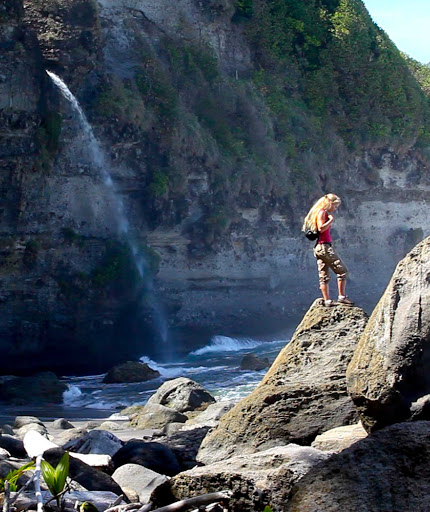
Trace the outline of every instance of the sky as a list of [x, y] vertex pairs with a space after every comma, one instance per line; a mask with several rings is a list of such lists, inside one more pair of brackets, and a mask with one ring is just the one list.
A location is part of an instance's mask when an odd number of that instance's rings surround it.
[[374, 22], [387, 33], [399, 50], [407, 54], [411, 57], [423, 63], [430, 63], [430, 0], [363, 0], [366, 7], [372, 17]]

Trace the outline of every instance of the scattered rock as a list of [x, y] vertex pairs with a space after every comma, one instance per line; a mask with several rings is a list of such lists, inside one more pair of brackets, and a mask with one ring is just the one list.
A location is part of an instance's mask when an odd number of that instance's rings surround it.
[[333, 454], [328, 460], [322, 462], [305, 475], [294, 487], [291, 499], [281, 509], [287, 512], [358, 511], [390, 512], [395, 511], [428, 511], [428, 498], [430, 491], [430, 422], [415, 422], [397, 424], [374, 433], [337, 454]]
[[10, 458], [11, 454], [5, 449], [4, 448], [0, 448], [0, 460], [4, 460]]
[[62, 430], [73, 429], [74, 427], [74, 425], [72, 424], [67, 420], [63, 418], [62, 418], [55, 420], [52, 424], [52, 428], [55, 429]]
[[175, 455], [172, 450], [162, 444], [155, 442], [147, 442], [139, 440], [129, 440], [113, 457], [114, 468], [118, 468], [123, 465], [132, 463], [141, 465], [158, 473], [170, 476], [174, 475], [180, 472], [181, 468]]
[[28, 423], [19, 428], [16, 432], [15, 435], [20, 438], [23, 439], [27, 432], [32, 431], [33, 431], [37, 432], [43, 436], [48, 437], [48, 431], [45, 425], [37, 423]]
[[152, 369], [145, 363], [129, 361], [113, 368], [107, 373], [103, 380], [104, 383], [119, 383], [142, 382], [160, 377], [160, 373], [156, 370]]
[[201, 426], [214, 427], [218, 425], [221, 418], [223, 416], [230, 410], [235, 406], [235, 402], [231, 401], [221, 401], [210, 405], [202, 412], [193, 418], [188, 420], [186, 423], [185, 430], [189, 426], [193, 426], [193, 427], [197, 425]]
[[194, 427], [194, 428], [174, 433], [168, 437], [159, 439], [156, 441], [171, 449], [175, 455], [180, 465], [182, 471], [190, 469], [198, 464], [196, 459], [198, 451], [202, 442], [210, 427]]
[[225, 459], [235, 454], [251, 453], [292, 442], [300, 444], [310, 444], [318, 434], [335, 427], [356, 423], [358, 419], [355, 408], [347, 393], [345, 375], [347, 367], [359, 338], [367, 322], [367, 316], [361, 308], [344, 306], [325, 308], [318, 299], [307, 312], [291, 340], [281, 352], [258, 387], [220, 419], [219, 426], [204, 439], [198, 455], [197, 460], [206, 464]]
[[40, 455], [42, 455], [46, 451], [53, 448], [59, 448], [56, 444], [52, 442], [36, 430], [30, 430], [24, 435], [23, 441], [24, 447], [27, 453], [30, 458], [35, 458]]
[[215, 492], [221, 489], [229, 489], [233, 493], [227, 509], [232, 512], [253, 512], [264, 509], [265, 505], [270, 505], [273, 510], [284, 510], [285, 504], [289, 497], [293, 484], [318, 464], [327, 459], [331, 455], [309, 447], [302, 447], [291, 444], [287, 446], [278, 447], [250, 455], [238, 456], [203, 467], [198, 467], [175, 476], [168, 482], [155, 490], [151, 498], [155, 505], [159, 507], [175, 501], [206, 493]]
[[44, 426], [43, 422], [38, 418], [33, 416], [17, 416], [14, 421], [14, 427], [15, 429], [19, 429], [24, 426], [30, 424], [38, 424], [42, 426]]
[[391, 424], [403, 421], [411, 416], [411, 403], [430, 392], [430, 347], [428, 342], [430, 335], [430, 249], [430, 237], [417, 246], [399, 263], [383, 296], [376, 307], [361, 338], [347, 371], [347, 382], [348, 390], [357, 408], [364, 427], [370, 432]]
[[23, 441], [13, 436], [6, 434], [2, 434], [0, 437], [0, 447], [5, 449], [14, 457], [26, 457], [27, 455], [26, 451], [24, 447]]
[[10, 425], [6, 424], [5, 424], [1, 426], [1, 431], [0, 433], [5, 434], [13, 435], [15, 434], [13, 429]]
[[254, 353], [244, 354], [239, 367], [243, 370], [249, 370], [258, 371], [270, 367], [269, 358], [259, 359]]
[[151, 404], [149, 403], [140, 411], [142, 412], [136, 414], [131, 417], [130, 422], [131, 426], [140, 429], [162, 429], [168, 424], [174, 422], [183, 422], [187, 421], [188, 417], [181, 413], [168, 407], [154, 403]]
[[53, 441], [59, 445], [62, 446], [67, 443], [80, 438], [88, 432], [88, 430], [84, 428], [74, 428], [72, 429], [68, 429], [55, 434]]
[[84, 434], [83, 436], [70, 441], [63, 445], [63, 449], [77, 453], [86, 454], [100, 454], [113, 456], [124, 444], [122, 441], [113, 434], [109, 432], [101, 430], [94, 430]]
[[159, 404], [170, 408], [176, 411], [181, 412], [193, 411], [197, 409], [204, 409], [210, 404], [215, 402], [214, 398], [204, 387], [188, 378], [182, 377], [167, 381], [160, 386], [156, 393], [149, 398], [147, 405]]
[[322, 451], [326, 451], [339, 452], [347, 448], [356, 442], [367, 437], [367, 433], [360, 423], [356, 424], [339, 427], [332, 429], [316, 437], [311, 446]]
[[[151, 495], [154, 489], [169, 480], [166, 476], [155, 472], [139, 464], [126, 464], [116, 469], [112, 476], [112, 477], [127, 494], [127, 489], [130, 489], [138, 495], [140, 503], [148, 503]], [[129, 499], [133, 498], [133, 495], [129, 495]]]
[[124, 428], [123, 425], [118, 423], [119, 422], [111, 421], [105, 421], [100, 424], [100, 426], [96, 428], [98, 429], [112, 432], [121, 430]]

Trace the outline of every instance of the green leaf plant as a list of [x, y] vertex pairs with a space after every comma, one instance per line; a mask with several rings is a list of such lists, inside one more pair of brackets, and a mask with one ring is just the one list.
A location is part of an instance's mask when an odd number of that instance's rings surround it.
[[65, 452], [55, 469], [51, 464], [44, 460], [41, 461], [41, 471], [46, 484], [57, 503], [57, 506], [60, 507], [60, 499], [66, 484], [66, 479], [69, 473], [69, 453]]
[[19, 468], [9, 472], [5, 478], [0, 478], [0, 492], [4, 492], [5, 488], [5, 482], [8, 481], [9, 483], [9, 488], [11, 492], [16, 492], [18, 489], [18, 479], [27, 471], [35, 469], [35, 465], [33, 461], [32, 461], [25, 464]]

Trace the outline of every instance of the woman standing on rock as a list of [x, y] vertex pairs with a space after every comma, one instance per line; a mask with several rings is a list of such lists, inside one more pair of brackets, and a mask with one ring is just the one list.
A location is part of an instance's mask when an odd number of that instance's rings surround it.
[[331, 226], [334, 221], [333, 213], [337, 210], [341, 202], [340, 198], [334, 194], [326, 194], [317, 201], [312, 207], [305, 218], [302, 230], [306, 232], [310, 230], [318, 232], [318, 236], [314, 250], [314, 254], [317, 260], [318, 271], [320, 287], [323, 297], [325, 306], [329, 307], [335, 305], [334, 301], [330, 299], [329, 288], [329, 281], [330, 280], [329, 271], [330, 267], [337, 275], [338, 293], [338, 303], [348, 305], [355, 304], [345, 295], [346, 284], [347, 268], [333, 248], [330, 230]]

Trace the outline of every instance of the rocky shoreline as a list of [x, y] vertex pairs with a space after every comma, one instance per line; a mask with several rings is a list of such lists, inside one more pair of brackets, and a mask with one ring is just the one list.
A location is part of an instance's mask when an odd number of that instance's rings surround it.
[[[428, 344], [430, 332], [430, 237], [410, 252], [399, 264], [385, 292], [370, 318], [358, 307], [338, 306], [326, 309], [317, 299], [302, 320], [289, 344], [282, 350], [262, 381], [250, 395], [237, 403], [216, 402], [204, 388], [190, 379], [179, 378], [165, 382], [144, 406], [134, 406], [123, 411], [124, 420], [70, 424], [64, 420], [44, 424], [36, 418], [17, 417], [13, 426], [3, 425], [0, 440], [0, 479], [6, 480], [9, 472], [41, 456], [54, 467], [66, 451], [70, 454], [70, 492], [64, 495], [64, 510], [73, 510], [73, 503], [80, 502], [79, 510], [87, 510], [84, 502], [92, 502], [99, 511], [161, 511], [194, 509], [238, 512], [277, 511], [281, 512], [362, 511], [427, 511], [430, 492], [430, 420], [429, 412], [430, 380], [427, 376]], [[34, 493], [25, 490], [8, 510], [35, 510], [37, 505]], [[30, 470], [20, 477], [19, 487], [32, 478]], [[17, 495], [11, 492], [10, 503]]]

